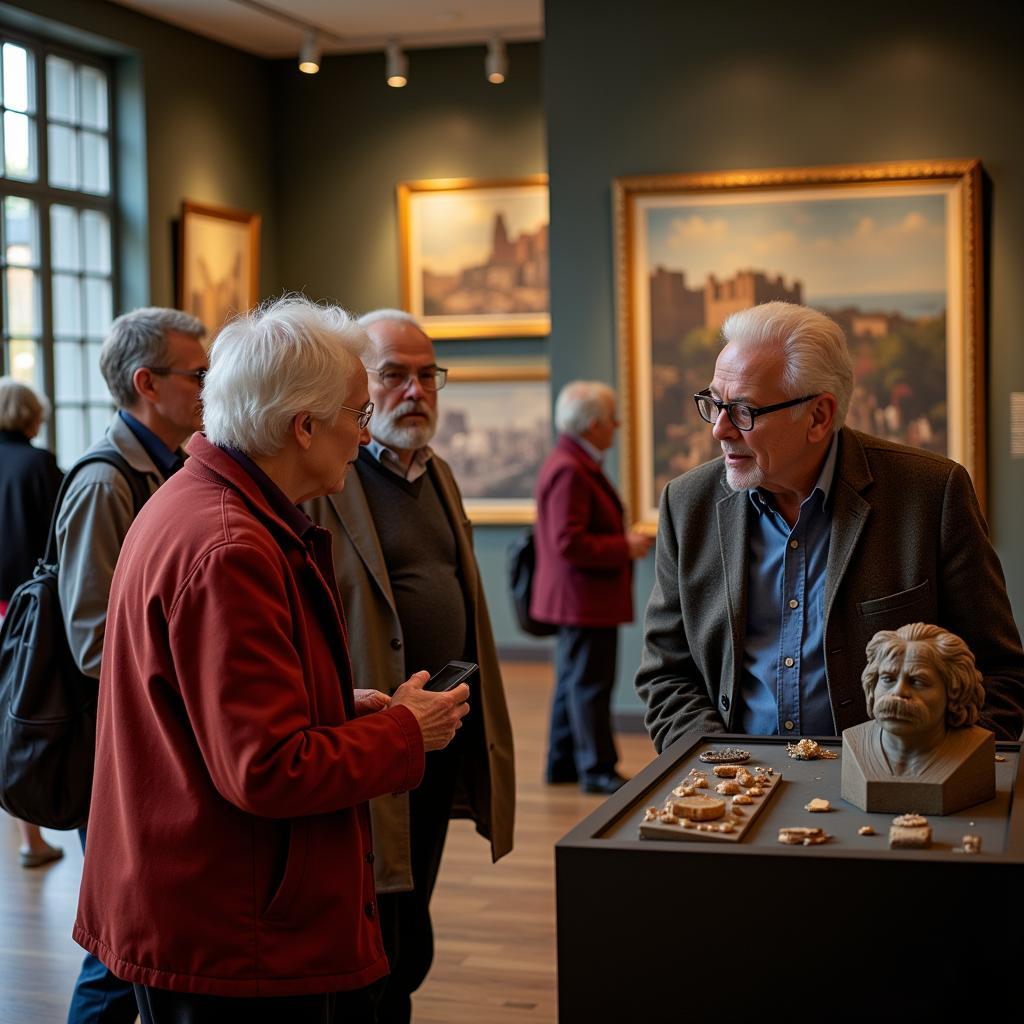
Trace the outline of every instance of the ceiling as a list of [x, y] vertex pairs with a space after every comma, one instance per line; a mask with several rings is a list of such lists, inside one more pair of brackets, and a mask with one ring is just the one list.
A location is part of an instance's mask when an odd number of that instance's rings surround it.
[[323, 49], [328, 53], [356, 52], [383, 49], [392, 38], [407, 48], [413, 48], [480, 43], [496, 35], [507, 41], [535, 40], [543, 37], [542, 0], [113, 0], [120, 5], [262, 57], [279, 58], [294, 56], [298, 51], [308, 26], [320, 30]]

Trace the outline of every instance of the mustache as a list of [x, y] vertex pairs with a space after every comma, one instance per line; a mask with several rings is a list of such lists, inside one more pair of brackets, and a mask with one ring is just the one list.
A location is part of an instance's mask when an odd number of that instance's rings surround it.
[[432, 410], [423, 400], [404, 400], [391, 411], [391, 418], [396, 419], [414, 413], [424, 415], [430, 418]]
[[917, 701], [891, 696], [884, 696], [875, 701], [873, 712], [875, 719], [884, 719], [897, 720], [912, 723], [920, 723], [926, 720], [926, 715], [923, 709]]
[[723, 442], [721, 445], [721, 449], [724, 454], [747, 456], [752, 454], [751, 450], [743, 446], [739, 446], [731, 444], [727, 444]]

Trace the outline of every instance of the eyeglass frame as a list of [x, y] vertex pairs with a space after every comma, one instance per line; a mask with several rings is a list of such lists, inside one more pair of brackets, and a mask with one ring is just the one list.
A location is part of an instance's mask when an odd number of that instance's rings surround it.
[[[755, 407], [743, 402], [737, 402], [727, 403], [715, 398], [709, 388], [692, 396], [697, 407], [698, 413], [704, 421], [713, 425], [723, 410], [725, 411], [730, 423], [738, 430], [745, 432], [752, 430], [756, 424], [757, 417], [766, 414], [795, 406], [818, 397], [823, 393], [813, 394], [763, 407]], [[749, 412], [751, 421], [749, 426], [744, 427], [737, 423], [733, 417], [732, 412], [733, 408], [744, 408]], [[715, 417], [710, 419], [702, 412], [702, 404], [704, 400], [709, 401], [717, 410]]]
[[373, 401], [368, 401], [362, 409], [358, 409], [341, 405], [340, 410], [352, 412], [356, 414], [356, 421], [360, 430], [364, 430], [369, 423], [375, 408]]
[[200, 386], [202, 386], [209, 371], [208, 368], [199, 368], [195, 370], [185, 370], [168, 367], [162, 367], [144, 366], [143, 369], [160, 376], [173, 375], [177, 376], [190, 377], [197, 381]]
[[[407, 372], [404, 378], [396, 384], [389, 386], [381, 380], [381, 384], [386, 390], [393, 391], [404, 390], [414, 378], [423, 390], [435, 393], [446, 386], [449, 369], [435, 364], [431, 367], [425, 367], [421, 370]], [[428, 371], [430, 370], [435, 379], [438, 374], [442, 375], [441, 383], [432, 388], [425, 386], [420, 374]], [[389, 372], [400, 373], [401, 371], [396, 368], [383, 367], [377, 368], [367, 367], [367, 372], [371, 372], [379, 376]]]

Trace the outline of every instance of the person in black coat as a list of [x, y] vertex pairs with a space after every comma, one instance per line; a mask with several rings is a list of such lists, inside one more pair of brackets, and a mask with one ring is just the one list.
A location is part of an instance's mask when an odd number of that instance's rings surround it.
[[[6, 611], [7, 604], [16, 588], [31, 576], [37, 560], [43, 556], [51, 517], [62, 477], [53, 453], [31, 445], [49, 411], [49, 403], [30, 388], [9, 377], [0, 377], [0, 534], [5, 538], [0, 550], [0, 623]], [[45, 841], [38, 826], [18, 821], [21, 837], [20, 862], [23, 867], [35, 867], [52, 862], [63, 856], [63, 851]]]

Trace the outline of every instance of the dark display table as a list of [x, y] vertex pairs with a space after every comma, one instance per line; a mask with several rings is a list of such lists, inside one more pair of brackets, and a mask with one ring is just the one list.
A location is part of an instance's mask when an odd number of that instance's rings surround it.
[[[674, 744], [556, 845], [556, 877], [560, 1022], [766, 1020], [791, 1015], [795, 1023], [839, 1020], [948, 1020], [954, 1011], [977, 1021], [1006, 1013], [1015, 1018], [1024, 1006], [1024, 806], [1015, 796], [1024, 780], [1020, 743], [997, 743], [996, 799], [946, 817], [930, 816], [934, 844], [926, 850], [889, 850], [888, 832], [893, 815], [863, 813], [840, 798], [841, 760], [795, 761], [786, 756], [786, 738], [690, 735]], [[741, 843], [639, 839], [644, 808], [661, 805], [693, 766], [706, 770], [713, 788], [717, 778], [696, 756], [701, 750], [737, 745], [752, 753], [748, 766], [767, 765], [783, 775], [777, 789]], [[780, 845], [778, 829], [791, 826], [821, 827], [834, 838], [821, 846]], [[957, 851], [967, 832], [982, 837], [982, 853], [971, 855]], [[815, 796], [829, 800], [834, 810], [821, 815], [803, 809]], [[821, 744], [841, 753], [841, 741], [832, 738]], [[862, 825], [874, 826], [872, 838], [856, 834]]]

